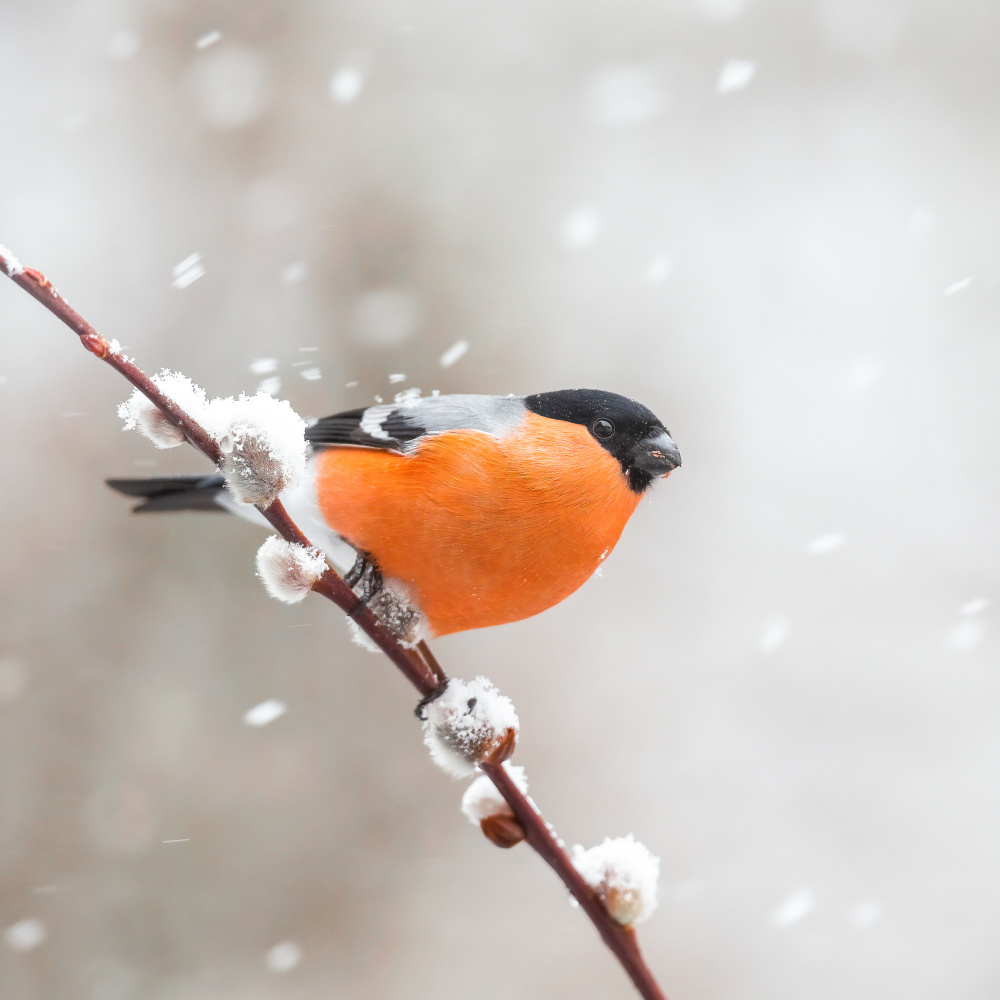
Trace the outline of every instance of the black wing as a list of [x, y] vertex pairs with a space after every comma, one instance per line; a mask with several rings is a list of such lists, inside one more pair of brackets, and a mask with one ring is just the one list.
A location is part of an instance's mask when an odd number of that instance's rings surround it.
[[347, 411], [322, 418], [306, 429], [305, 438], [315, 448], [339, 445], [349, 445], [404, 452], [406, 443], [425, 434], [425, 429], [406, 417], [398, 408], [384, 405]]

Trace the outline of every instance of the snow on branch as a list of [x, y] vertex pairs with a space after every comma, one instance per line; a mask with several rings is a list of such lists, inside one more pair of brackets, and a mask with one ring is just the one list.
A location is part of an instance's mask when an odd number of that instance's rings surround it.
[[9, 278], [13, 278], [24, 273], [24, 269], [17, 257], [6, 247], [0, 244], [0, 260], [2, 260], [2, 265]]

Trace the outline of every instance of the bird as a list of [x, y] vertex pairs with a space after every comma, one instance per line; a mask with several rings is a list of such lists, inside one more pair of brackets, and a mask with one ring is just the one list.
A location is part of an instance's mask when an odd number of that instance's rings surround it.
[[[679, 450], [665, 426], [648, 408], [624, 396], [603, 390], [569, 389], [519, 396], [448, 394], [409, 398], [342, 412], [315, 421], [304, 432], [311, 455], [303, 485], [281, 497], [291, 516], [334, 560], [346, 566], [345, 551], [355, 556], [345, 581], [361, 588], [366, 603], [386, 582], [401, 590], [424, 618], [428, 637], [520, 621], [546, 610], [576, 591], [610, 554], [637, 505], [657, 479], [667, 477], [682, 464]], [[266, 524], [257, 510], [230, 497], [220, 474], [164, 478], [107, 480], [109, 487], [139, 500], [135, 513], [188, 510], [236, 512]]]

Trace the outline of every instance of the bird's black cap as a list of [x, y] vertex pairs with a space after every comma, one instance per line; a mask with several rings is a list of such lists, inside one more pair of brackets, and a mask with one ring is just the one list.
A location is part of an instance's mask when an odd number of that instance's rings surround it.
[[646, 407], [624, 396], [602, 390], [574, 389], [541, 393], [525, 397], [525, 406], [540, 416], [585, 425], [596, 440], [619, 461], [630, 488], [639, 494], [647, 489], [656, 476], [668, 473], [681, 464], [680, 453], [662, 422]]

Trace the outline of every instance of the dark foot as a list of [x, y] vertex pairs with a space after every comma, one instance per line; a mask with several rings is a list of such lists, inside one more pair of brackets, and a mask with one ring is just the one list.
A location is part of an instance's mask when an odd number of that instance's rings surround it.
[[380, 571], [374, 562], [368, 561], [362, 573], [362, 588], [361, 601], [366, 605], [383, 587], [383, 579]]
[[348, 586], [353, 589], [361, 579], [365, 568], [369, 560], [361, 551], [357, 552], [355, 561], [351, 569], [344, 575], [344, 579]]
[[425, 721], [424, 709], [431, 703], [439, 698], [444, 694], [448, 684], [448, 678], [443, 678], [435, 689], [421, 699], [418, 703], [415, 709], [415, 714], [420, 721]]
[[358, 605], [350, 612], [351, 616], [358, 613], [383, 588], [383, 580], [382, 575], [376, 564], [364, 553], [358, 552], [355, 562], [351, 569], [344, 577], [345, 582], [353, 589], [360, 582], [362, 587]]

